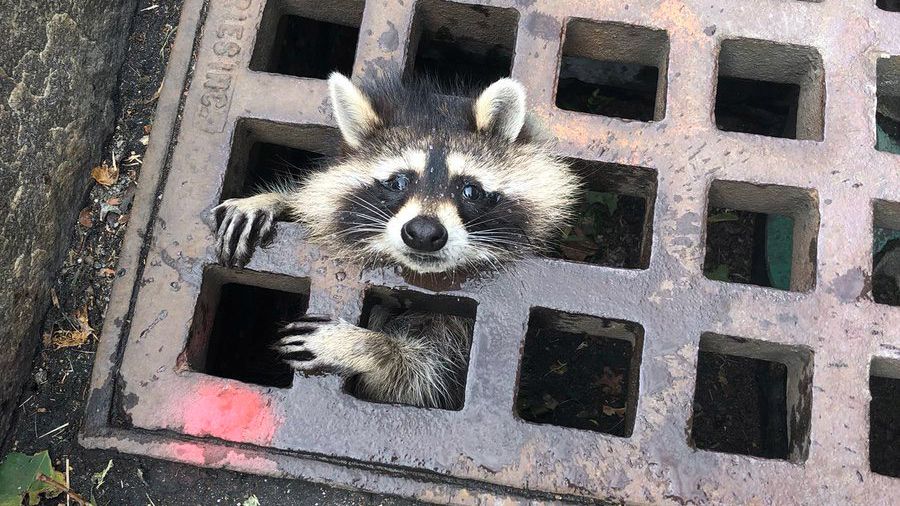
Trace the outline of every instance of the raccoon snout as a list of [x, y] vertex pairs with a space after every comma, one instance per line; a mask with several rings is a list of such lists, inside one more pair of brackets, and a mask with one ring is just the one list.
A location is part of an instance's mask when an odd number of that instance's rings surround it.
[[426, 252], [434, 252], [439, 250], [447, 243], [448, 237], [448, 233], [445, 227], [436, 218], [425, 216], [417, 216], [406, 223], [401, 230], [401, 236], [405, 244], [414, 250]]

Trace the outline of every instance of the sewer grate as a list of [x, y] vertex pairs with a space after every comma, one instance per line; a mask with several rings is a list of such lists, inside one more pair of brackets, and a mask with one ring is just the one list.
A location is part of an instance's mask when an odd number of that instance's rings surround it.
[[[897, 465], [897, 365], [900, 361], [900, 308], [873, 294], [872, 275], [885, 234], [900, 230], [900, 156], [891, 150], [900, 38], [891, 3], [769, 0], [714, 5], [705, 1], [458, 0], [321, 1], [305, 0], [187, 0], [157, 116], [98, 354], [82, 441], [87, 445], [255, 473], [290, 476], [443, 502], [604, 499], [633, 502], [881, 503], [900, 492]], [[530, 101], [588, 184], [584, 207], [614, 217], [621, 206], [637, 217], [597, 240], [586, 256], [563, 250], [480, 279], [423, 284], [394, 272], [341, 264], [305, 241], [302, 225], [281, 222], [271, 248], [259, 249], [244, 271], [215, 267], [211, 207], [291, 173], [315, 170], [319, 156], [333, 154], [338, 144], [323, 77], [332, 67], [368, 77], [393, 69], [409, 73], [440, 70], [439, 79], [484, 82], [509, 74], [527, 85]], [[290, 319], [292, 312], [325, 313], [364, 325], [374, 306], [405, 303], [475, 319], [463, 404], [457, 411], [371, 403], [336, 377], [288, 374], [265, 353], [273, 319]], [[713, 276], [722, 213], [788, 223], [785, 281], [752, 284], [753, 247], [742, 261], [750, 274], [721, 280]], [[716, 397], [722, 382], [745, 385], [756, 396]], [[747, 433], [741, 442], [720, 430], [723, 419]], [[561, 382], [584, 385], [570, 401]]]

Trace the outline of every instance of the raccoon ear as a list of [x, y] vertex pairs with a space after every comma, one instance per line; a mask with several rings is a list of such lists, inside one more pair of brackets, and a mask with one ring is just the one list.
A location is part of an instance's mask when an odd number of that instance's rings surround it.
[[358, 148], [366, 137], [380, 124], [380, 120], [367, 96], [346, 77], [339, 73], [335, 72], [330, 75], [328, 80], [329, 92], [334, 115], [344, 139], [351, 148]]
[[524, 87], [518, 82], [512, 79], [505, 78], [497, 81], [484, 90], [476, 101], [474, 110], [477, 130], [481, 132], [495, 133], [512, 142], [517, 139], [523, 128], [526, 118], [526, 93]]

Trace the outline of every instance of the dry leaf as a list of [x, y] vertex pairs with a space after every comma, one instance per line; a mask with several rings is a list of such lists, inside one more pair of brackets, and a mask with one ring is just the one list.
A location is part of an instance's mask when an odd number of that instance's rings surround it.
[[614, 408], [603, 404], [602, 410], [603, 414], [607, 416], [624, 416], [625, 412], [626, 411], [624, 407], [620, 408]]
[[139, 139], [140, 144], [144, 146], [146, 146], [148, 145], [150, 140], [149, 135], [145, 135]]
[[59, 349], [80, 346], [86, 343], [93, 337], [95, 337], [95, 330], [89, 325], [88, 318], [87, 305], [84, 306], [75, 313], [75, 319], [79, 327], [78, 329], [65, 331], [60, 330], [54, 333], [52, 339], [52, 343], [55, 349]]
[[114, 277], [116, 273], [117, 272], [113, 269], [108, 268], [104, 268], [99, 271], [99, 275], [106, 277]]
[[92, 210], [90, 206], [80, 211], [78, 221], [80, 225], [86, 228], [92, 227], [93, 223], [92, 214]]
[[559, 403], [556, 399], [549, 394], [545, 393], [542, 397], [544, 407], [551, 411], [556, 409]]
[[549, 370], [553, 373], [559, 375], [564, 375], [567, 371], [567, 363], [558, 360], [553, 364], [551, 365]]
[[143, 128], [145, 134], [150, 134], [152, 130], [152, 125], [150, 124], [146, 124], [148, 125], [144, 125]]
[[117, 197], [114, 197], [107, 200], [106, 203], [111, 206], [117, 206], [121, 203], [121, 199]]
[[610, 367], [606, 366], [603, 368], [602, 377], [599, 379], [598, 384], [602, 391], [613, 395], [617, 395], [621, 393], [623, 389], [624, 374], [613, 371]]
[[100, 184], [104, 186], [111, 186], [118, 180], [119, 172], [118, 168], [114, 165], [111, 167], [104, 162], [102, 165], [94, 167], [91, 172], [92, 178]]

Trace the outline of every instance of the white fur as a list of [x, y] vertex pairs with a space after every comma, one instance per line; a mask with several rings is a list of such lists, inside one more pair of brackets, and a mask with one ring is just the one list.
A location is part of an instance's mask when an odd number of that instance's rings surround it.
[[340, 130], [346, 143], [352, 148], [359, 148], [366, 136], [380, 124], [380, 120], [374, 110], [368, 98], [346, 77], [339, 73], [335, 72], [330, 75], [328, 82], [332, 109]]
[[481, 131], [495, 130], [511, 142], [516, 140], [525, 124], [527, 112], [526, 107], [526, 95], [525, 88], [518, 82], [508, 78], [504, 78], [497, 81], [484, 90], [475, 103], [474, 109], [477, 128]]

